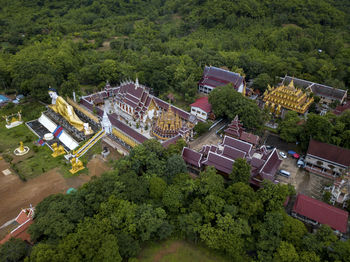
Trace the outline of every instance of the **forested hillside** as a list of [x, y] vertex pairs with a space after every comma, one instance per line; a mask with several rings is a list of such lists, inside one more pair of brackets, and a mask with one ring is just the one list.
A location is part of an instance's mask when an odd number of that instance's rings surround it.
[[224, 66], [231, 70], [244, 72], [248, 79], [255, 79], [254, 86], [263, 90], [267, 84], [276, 82], [276, 76], [290, 75], [342, 88], [348, 87], [350, 82], [350, 47], [349, 21], [350, 5], [348, 1], [304, 0], [285, 1], [263, 0], [240, 0], [236, 1], [222, 0], [211, 1], [197, 0], [150, 0], [146, 1], [78, 0], [48, 1], [0, 0], [0, 40], [1, 44], [0, 65], [0, 89], [15, 89], [22, 93], [30, 93], [43, 98], [48, 85], [58, 88], [63, 93], [70, 93], [72, 89], [78, 90], [81, 85], [88, 89], [97, 86], [101, 87], [107, 79], [114, 84], [128, 78], [133, 79], [137, 76], [141, 82], [153, 88], [156, 94], [172, 92], [179, 94], [188, 102], [194, 99], [196, 92], [196, 84], [200, 78], [204, 65]]

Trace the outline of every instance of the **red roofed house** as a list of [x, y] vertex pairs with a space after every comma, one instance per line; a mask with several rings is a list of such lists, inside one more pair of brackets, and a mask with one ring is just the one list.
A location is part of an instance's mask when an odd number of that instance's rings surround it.
[[349, 171], [350, 165], [350, 150], [333, 145], [321, 142], [311, 139], [309, 143], [307, 154], [305, 160], [305, 169], [314, 174], [320, 175], [331, 179], [335, 179], [339, 177]]
[[13, 237], [14, 238], [20, 239], [29, 243], [31, 243], [30, 239], [30, 235], [26, 232], [29, 227], [33, 222], [34, 213], [34, 209], [35, 208], [31, 207], [30, 208], [22, 209], [18, 216], [15, 219], [16, 223], [19, 224], [18, 226], [7, 235], [0, 241], [0, 245], [3, 244]]
[[245, 86], [246, 86], [244, 78], [240, 74], [236, 73], [223, 69], [211, 66], [210, 67], [206, 66], [204, 70], [203, 75], [200, 81], [199, 82], [199, 86], [198, 88], [199, 92], [203, 93], [208, 94], [214, 89], [217, 87], [222, 86], [229, 84], [232, 84], [234, 89], [238, 92], [243, 94], [244, 96], [245, 94]]
[[347, 233], [348, 217], [348, 212], [327, 204], [323, 202], [304, 195], [302, 194], [298, 194], [292, 210], [292, 216], [315, 226], [319, 224], [324, 224], [329, 226], [333, 229], [343, 233]]
[[201, 119], [206, 120], [207, 120], [211, 113], [212, 109], [211, 105], [208, 100], [208, 97], [202, 97], [198, 99], [195, 102], [190, 105], [191, 107], [191, 114], [192, 114]]

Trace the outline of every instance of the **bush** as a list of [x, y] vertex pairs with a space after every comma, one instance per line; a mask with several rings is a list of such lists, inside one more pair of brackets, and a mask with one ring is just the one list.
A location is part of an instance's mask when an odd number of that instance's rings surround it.
[[198, 122], [198, 123], [194, 128], [194, 130], [199, 136], [207, 132], [209, 129], [211, 125], [210, 123], [206, 122]]
[[331, 192], [327, 191], [326, 190], [323, 194], [322, 200], [326, 203], [330, 204], [331, 194]]
[[11, 155], [7, 154], [3, 154], [4, 161], [5, 160], [7, 163], [11, 163], [13, 159], [13, 157]]

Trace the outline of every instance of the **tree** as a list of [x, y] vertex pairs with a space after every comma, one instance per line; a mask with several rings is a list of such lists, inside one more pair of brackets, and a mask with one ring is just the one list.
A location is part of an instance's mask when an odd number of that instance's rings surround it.
[[237, 114], [244, 124], [245, 127], [249, 129], [257, 129], [262, 128], [264, 122], [267, 116], [259, 108], [255, 102], [243, 96], [239, 93], [233, 89], [232, 85], [225, 85], [227, 86], [216, 87], [209, 95], [209, 101], [212, 107], [214, 114], [218, 117], [225, 117], [229, 119], [233, 119]]
[[12, 238], [0, 246], [0, 261], [12, 262], [23, 261], [26, 256], [30, 254], [30, 248], [28, 244], [27, 244], [23, 241], [19, 239]]
[[211, 124], [207, 122], [202, 122], [200, 120], [194, 128], [194, 130], [199, 136], [207, 132], [208, 131], [210, 126], [211, 126]]
[[200, 175], [199, 179], [195, 180], [195, 184], [197, 193], [200, 196], [206, 196], [210, 194], [214, 195], [221, 196], [224, 194], [224, 181], [223, 177], [217, 174], [215, 168], [213, 167], [207, 167], [205, 171], [201, 172]]
[[273, 261], [280, 262], [294, 262], [299, 260], [299, 256], [295, 249], [293, 245], [287, 242], [283, 241], [282, 241], [279, 247], [274, 255], [274, 257]]
[[175, 154], [168, 158], [168, 159], [166, 163], [165, 173], [164, 173], [168, 180], [169, 181], [171, 181], [175, 175], [182, 173], [186, 173], [187, 171], [187, 167], [183, 159], [180, 155]]
[[166, 182], [161, 178], [153, 176], [153, 177], [150, 178], [150, 188], [149, 186], [150, 193], [150, 197], [154, 199], [161, 199], [165, 190], [167, 186]]
[[257, 216], [261, 212], [263, 208], [262, 201], [258, 197], [256, 193], [248, 184], [239, 182], [229, 186], [225, 191], [227, 204], [233, 205], [238, 208], [237, 216], [245, 219], [249, 219], [251, 217]]
[[237, 158], [234, 162], [231, 174], [229, 176], [233, 183], [241, 182], [247, 184], [249, 184], [251, 175], [251, 166], [247, 163], [245, 159]]
[[250, 236], [250, 229], [248, 225], [247, 221], [240, 219], [235, 220], [228, 214], [224, 215], [226, 216], [217, 215], [216, 226], [214, 227], [210, 224], [205, 224], [201, 227], [200, 232], [200, 236], [203, 241], [211, 248], [219, 250], [223, 250], [232, 257], [234, 261], [243, 261], [247, 258], [244, 251], [244, 237]]
[[273, 79], [266, 73], [260, 73], [254, 80], [254, 84], [253, 84], [255, 88], [259, 89], [262, 93], [264, 92], [268, 85], [273, 83]]
[[280, 135], [281, 138], [287, 142], [295, 142], [299, 141], [299, 138], [302, 132], [303, 132], [303, 128], [299, 123], [301, 120], [298, 115], [297, 112], [293, 111], [288, 111], [285, 116], [285, 117], [281, 122], [278, 127], [278, 131]]

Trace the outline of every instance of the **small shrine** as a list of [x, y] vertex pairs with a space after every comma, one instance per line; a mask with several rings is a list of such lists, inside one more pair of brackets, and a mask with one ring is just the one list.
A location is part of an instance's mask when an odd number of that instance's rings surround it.
[[14, 154], [18, 156], [21, 156], [27, 154], [29, 151], [30, 150], [28, 146], [24, 146], [22, 140], [20, 143], [20, 146], [14, 150]]
[[23, 123], [22, 118], [21, 111], [20, 111], [15, 114], [14, 114], [7, 116], [8, 115], [3, 116], [6, 122], [6, 128], [9, 129], [10, 129], [17, 126], [22, 124]]
[[309, 107], [314, 100], [313, 98], [309, 98], [302, 90], [295, 87], [293, 80], [287, 86], [281, 85], [275, 88], [268, 86], [268, 89], [265, 91], [263, 100], [265, 103], [265, 108], [269, 108], [270, 112], [278, 116], [280, 115], [283, 108], [287, 109], [303, 114], [307, 111]]
[[179, 132], [182, 127], [182, 122], [178, 114], [174, 113], [170, 105], [168, 111], [163, 110], [160, 117], [158, 117], [154, 124], [152, 134], [158, 138], [162, 140], [166, 140], [175, 136], [179, 134]]

